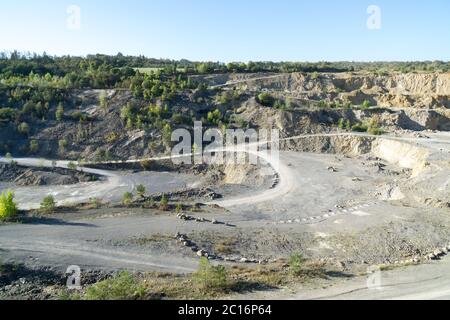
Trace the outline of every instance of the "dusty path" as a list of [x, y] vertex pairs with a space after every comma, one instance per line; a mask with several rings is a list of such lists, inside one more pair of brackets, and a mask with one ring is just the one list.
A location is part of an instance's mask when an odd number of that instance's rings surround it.
[[379, 276], [372, 274], [347, 280], [337, 281], [333, 284], [326, 283], [326, 288], [320, 287], [320, 284], [313, 287], [306, 285], [302, 287], [292, 288], [288, 290], [283, 290], [268, 292], [262, 292], [235, 296], [232, 298], [257, 300], [261, 299], [276, 300], [450, 300], [450, 278], [448, 275], [450, 271], [450, 259], [448, 258], [441, 261], [422, 265], [381, 272]]

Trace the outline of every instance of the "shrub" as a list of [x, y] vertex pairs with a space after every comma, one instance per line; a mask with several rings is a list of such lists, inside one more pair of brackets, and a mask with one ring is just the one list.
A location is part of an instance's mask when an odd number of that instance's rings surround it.
[[160, 201], [160, 207], [159, 205], [160, 210], [166, 211], [167, 209], [168, 211], [168, 202], [169, 202], [167, 197], [165, 196], [167, 195], [163, 195]]
[[22, 122], [18, 127], [18, 132], [23, 135], [28, 135], [30, 132], [30, 128], [28, 124], [24, 122]]
[[361, 106], [362, 109], [367, 109], [371, 107], [371, 103], [367, 100], [365, 100]]
[[4, 220], [13, 217], [17, 214], [17, 205], [15, 201], [14, 200], [14, 193], [10, 191], [5, 191], [7, 192], [3, 192], [0, 196], [0, 219]]
[[375, 127], [370, 127], [367, 132], [372, 135], [383, 135], [385, 132], [381, 128]]
[[32, 140], [31, 142], [30, 140], [30, 144], [29, 148], [31, 153], [37, 153], [39, 150], [39, 144], [36, 140]]
[[220, 265], [218, 266], [212, 266], [207, 258], [203, 257], [200, 261], [198, 269], [193, 275], [193, 280], [201, 289], [224, 290], [227, 285], [227, 273], [225, 267]]
[[54, 197], [51, 195], [49, 195], [45, 197], [40, 204], [40, 210], [42, 213], [49, 214], [53, 212], [55, 210], [56, 204]]
[[140, 164], [143, 170], [147, 171], [151, 171], [154, 166], [154, 162], [150, 160], [143, 160], [139, 162], [141, 163]]
[[133, 194], [129, 192], [125, 192], [122, 199], [122, 203], [125, 205], [130, 205], [133, 199]]
[[133, 275], [128, 272], [122, 272], [114, 278], [102, 281], [95, 284], [87, 288], [85, 296], [85, 300], [135, 300], [141, 298], [145, 295], [145, 287], [136, 280]]
[[144, 185], [141, 184], [137, 186], [136, 190], [138, 195], [142, 197], [146, 193], [146, 189]]
[[289, 265], [290, 272], [295, 276], [296, 276], [300, 275], [303, 269], [303, 265], [305, 261], [305, 260], [301, 254], [295, 253], [297, 254], [293, 254], [290, 258]]
[[60, 139], [58, 143], [59, 149], [59, 150], [62, 154], [65, 151], [68, 145], [68, 144], [67, 140], [63, 139], [61, 141]]
[[62, 104], [59, 104], [55, 113], [55, 117], [57, 121], [61, 121], [63, 119], [64, 113], [64, 108]]
[[223, 116], [220, 110], [216, 109], [216, 110], [209, 112], [208, 111], [207, 118], [208, 122], [213, 125], [219, 125], [219, 123], [223, 120]]
[[274, 105], [275, 101], [275, 100], [270, 94], [266, 93], [262, 93], [257, 96], [257, 101], [262, 104], [262, 105], [267, 107], [271, 107]]
[[368, 126], [365, 124], [360, 123], [358, 124], [357, 124], [353, 126], [352, 125], [352, 130], [356, 132], [367, 132], [368, 130]]
[[77, 165], [75, 163], [71, 162], [69, 162], [67, 166], [68, 168], [68, 169], [72, 170], [76, 170], [77, 169]]

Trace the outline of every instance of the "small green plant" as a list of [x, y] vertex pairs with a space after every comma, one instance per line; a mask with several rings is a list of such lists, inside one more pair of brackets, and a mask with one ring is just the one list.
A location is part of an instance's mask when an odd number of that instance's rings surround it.
[[342, 118], [341, 117], [338, 121], [338, 128], [340, 129], [344, 129], [345, 123], [344, 119]]
[[99, 199], [95, 197], [89, 199], [89, 203], [91, 207], [97, 209], [101, 207], [102, 205], [102, 201]]
[[3, 192], [0, 196], [0, 219], [3, 220], [14, 217], [17, 213], [17, 205], [15, 201], [14, 200], [14, 193], [11, 191], [5, 191], [7, 192]]
[[203, 256], [200, 261], [199, 266], [197, 270], [192, 277], [194, 283], [198, 285], [200, 289], [205, 290], [222, 290], [226, 289], [228, 281], [227, 280], [227, 273], [225, 267], [221, 265], [215, 266], [211, 265], [208, 259]]
[[351, 126], [352, 128], [351, 123], [351, 122], [352, 121], [348, 120], [345, 122], [345, 126], [346, 130], [351, 130]]
[[100, 108], [101, 107], [103, 109], [107, 109], [108, 107], [107, 98], [105, 93], [103, 92], [102, 92], [99, 97]]
[[58, 144], [59, 148], [59, 152], [62, 153], [64, 153], [68, 145], [68, 144], [67, 140], [63, 139], [61, 140], [59, 140]]
[[181, 213], [183, 211], [183, 207], [182, 204], [178, 203], [180, 204], [177, 204], [175, 211], [177, 213]]
[[77, 165], [75, 163], [71, 162], [69, 162], [67, 166], [68, 168], [68, 169], [72, 170], [76, 170], [77, 169]]
[[356, 124], [352, 126], [352, 131], [359, 132], [367, 132], [368, 130], [368, 126], [366, 124], [358, 123], [360, 124]]
[[20, 134], [24, 135], [28, 135], [30, 132], [30, 128], [28, 124], [24, 122], [23, 122], [18, 126], [18, 130]]
[[380, 128], [376, 127], [370, 127], [367, 132], [372, 135], [382, 135], [386, 132]]
[[130, 192], [125, 192], [122, 199], [122, 203], [125, 205], [130, 205], [132, 202], [133, 198], [133, 194]]
[[289, 265], [289, 269], [291, 273], [295, 276], [299, 276], [301, 273], [303, 269], [303, 265], [305, 261], [305, 260], [301, 254], [297, 253], [295, 254], [293, 254], [290, 258]]
[[56, 112], [55, 113], [55, 117], [57, 121], [61, 121], [63, 119], [64, 113], [64, 108], [62, 104], [60, 103], [57, 108]]
[[30, 144], [29, 149], [31, 153], [37, 153], [39, 150], [39, 144], [36, 140], [32, 140], [31, 142], [30, 140]]
[[95, 284], [87, 288], [86, 293], [84, 298], [87, 300], [136, 300], [142, 298], [145, 294], [146, 291], [145, 286], [140, 283], [133, 275], [128, 272], [122, 272], [114, 278], [102, 281]]
[[56, 203], [54, 197], [51, 195], [49, 195], [45, 197], [40, 204], [40, 211], [43, 213], [48, 214], [53, 213], [56, 207]]
[[146, 191], [146, 189], [144, 185], [140, 184], [141, 185], [138, 185], [136, 189], [138, 196], [143, 197], [145, 195]]
[[159, 208], [159, 209], [163, 211], [167, 211], [169, 207], [168, 204], [169, 203], [168, 199], [166, 195], [163, 195], [160, 201]]
[[367, 109], [371, 107], [371, 105], [370, 101], [366, 100], [362, 103], [361, 108], [363, 109]]

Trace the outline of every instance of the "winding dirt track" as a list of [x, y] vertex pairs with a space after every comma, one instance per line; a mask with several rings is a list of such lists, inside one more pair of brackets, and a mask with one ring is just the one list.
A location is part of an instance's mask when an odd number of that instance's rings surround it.
[[[130, 252], [118, 249], [114, 250], [94, 244], [86, 244], [86, 240], [95, 235], [101, 237], [103, 233], [120, 235], [125, 228], [130, 234], [143, 233], [161, 226], [173, 225], [171, 218], [157, 218], [166, 220], [155, 223], [154, 220], [124, 217], [98, 220], [91, 226], [87, 220], [77, 223], [64, 222], [45, 225], [18, 225], [0, 226], [0, 241], [2, 249], [9, 251], [19, 259], [23, 259], [29, 255], [38, 256], [42, 263], [55, 264], [55, 262], [63, 266], [71, 264], [80, 264], [92, 267], [119, 268], [146, 268], [177, 272], [189, 272], [195, 270], [197, 260], [167, 256], [153, 256], [140, 252]], [[449, 282], [446, 275], [450, 273], [450, 263], [447, 261], [441, 264], [426, 265], [415, 268], [386, 273], [386, 287], [391, 289], [386, 294], [364, 288], [364, 279], [333, 290], [297, 294], [288, 298], [332, 298], [359, 298], [354, 292], [359, 292], [363, 298], [449, 298], [450, 294], [441, 284]], [[297, 184], [290, 172], [291, 168], [281, 159], [273, 158], [264, 153], [254, 153], [265, 160], [279, 176], [279, 184], [273, 188], [254, 195], [213, 202], [225, 207], [231, 207], [243, 204], [254, 204], [270, 201], [289, 193]], [[441, 137], [426, 139], [403, 137], [384, 137], [347, 133], [336, 133], [334, 134], [314, 134], [288, 138], [283, 140], [307, 139], [313, 137], [336, 136], [360, 136], [408, 142], [437, 150], [444, 145], [449, 146], [450, 140], [446, 134]], [[134, 188], [133, 181], [125, 181], [117, 174], [111, 171], [83, 168], [84, 171], [101, 175], [107, 179], [101, 183], [100, 192], [113, 192], [117, 186], [128, 184], [128, 188]], [[53, 166], [52, 162], [40, 159], [14, 159], [20, 164], [30, 166]], [[126, 161], [131, 164], [144, 160], [170, 160], [171, 156]], [[55, 166], [67, 168], [69, 161], [57, 161]], [[237, 151], [235, 147], [214, 150], [218, 152]], [[429, 275], [439, 271], [441, 279], [430, 279]], [[408, 284], [406, 290], [403, 281], [399, 284], [395, 279], [405, 279]], [[242, 152], [252, 152], [246, 147], [237, 149]], [[174, 232], [178, 227], [167, 227], [168, 232]], [[103, 164], [113, 164], [119, 162], [106, 162]], [[11, 159], [0, 158], [4, 162]], [[92, 195], [86, 195], [86, 200]], [[279, 297], [287, 298], [281, 294]], [[424, 288], [424, 283], [429, 284]], [[188, 157], [192, 155], [179, 156]]]

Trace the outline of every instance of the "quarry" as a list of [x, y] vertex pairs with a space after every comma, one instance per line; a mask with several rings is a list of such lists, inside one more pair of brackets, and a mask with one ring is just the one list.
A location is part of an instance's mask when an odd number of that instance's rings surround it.
[[[164, 129], [127, 128], [123, 108], [129, 100], [143, 105], [128, 89], [70, 89], [66, 94], [73, 103], [64, 112], [79, 112], [91, 121], [56, 120], [32, 129], [32, 136], [15, 140], [7, 123], [0, 125], [0, 134], [11, 153], [0, 158], [0, 191], [13, 190], [20, 212], [16, 219], [0, 224], [0, 258], [3, 263], [20, 263], [29, 271], [18, 277], [0, 277], [0, 296], [54, 298], [64, 282], [67, 266], [78, 265], [92, 283], [123, 270], [139, 273], [169, 274], [175, 278], [194, 273], [201, 258], [240, 272], [236, 276], [240, 281], [261, 282], [245, 292], [227, 292], [226, 296], [241, 298], [317, 298], [347, 294], [365, 282], [367, 271], [374, 267], [385, 272], [388, 283], [392, 273], [424, 275], [449, 263], [446, 258], [450, 246], [450, 73], [375, 73], [360, 72], [328, 73], [280, 73], [260, 72], [193, 75], [191, 80], [204, 85], [208, 90], [186, 90], [169, 105], [172, 113], [206, 119], [215, 109], [227, 120], [229, 129], [277, 131], [280, 135], [267, 141], [278, 147], [276, 159], [257, 149], [223, 147], [212, 151], [223, 156], [238, 154], [253, 155], [259, 160], [254, 163], [204, 163], [192, 161], [203, 149], [189, 140], [184, 162], [175, 162], [165, 141]], [[300, 254], [310, 267], [307, 281], [291, 282], [261, 280], [261, 273], [285, 274], [294, 253]], [[56, 205], [51, 215], [40, 212], [42, 198], [53, 195]], [[25, 151], [30, 139], [39, 142], [40, 150], [30, 155]], [[178, 123], [177, 128], [194, 133], [188, 125]], [[100, 106], [105, 98], [108, 108]]]

